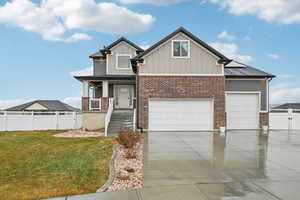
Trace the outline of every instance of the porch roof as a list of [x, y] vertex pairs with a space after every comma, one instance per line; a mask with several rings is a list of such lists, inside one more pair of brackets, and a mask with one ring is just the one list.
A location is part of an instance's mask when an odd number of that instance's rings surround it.
[[101, 80], [135, 80], [136, 78], [136, 76], [134, 75], [103, 75], [99, 76], [75, 76], [73, 77], [80, 81], [84, 81], [86, 80], [90, 81]]

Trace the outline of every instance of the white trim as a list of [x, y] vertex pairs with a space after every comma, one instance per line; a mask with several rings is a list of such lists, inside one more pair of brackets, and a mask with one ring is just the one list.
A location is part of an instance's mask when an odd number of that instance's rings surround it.
[[131, 54], [116, 54], [116, 58], [115, 56], [116, 60], [116, 66], [115, 66], [117, 70], [128, 70], [132, 69], [131, 64], [129, 61], [130, 64], [129, 68], [120, 68], [118, 65], [118, 57], [123, 56], [129, 56], [129, 60], [133, 57], [132, 56]]
[[253, 79], [254, 78], [245, 79], [247, 78], [240, 79], [242, 78], [226, 78], [226, 80], [233, 80], [237, 81], [242, 80], [249, 81], [250, 80], [254, 80], [258, 81], [259, 79], [259, 81], [267, 79], [265, 77], [260, 79], [259, 78]]
[[266, 81], [266, 110], [268, 113], [270, 108], [268, 107], [270, 106], [269, 103], [269, 82], [270, 82], [268, 78]]
[[[180, 40], [174, 39], [176, 40], [172, 40], [171, 43], [171, 58], [176, 59], [189, 59], [190, 57], [190, 40]], [[174, 42], [187, 42], [188, 44], [188, 52], [187, 56], [174, 56], [174, 52], [173, 50], [174, 46]], [[180, 46], [180, 50], [181, 52], [181, 48]]]
[[110, 74], [108, 70], [108, 55], [109, 55], [111, 54], [106, 54], [106, 74]]
[[140, 73], [137, 75], [142, 76], [224, 76], [224, 74], [164, 74], [156, 73], [158, 74], [154, 73]]

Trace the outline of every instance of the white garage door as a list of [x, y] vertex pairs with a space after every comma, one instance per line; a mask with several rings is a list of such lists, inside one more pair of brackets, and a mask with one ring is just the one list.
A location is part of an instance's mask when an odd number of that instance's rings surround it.
[[209, 130], [213, 130], [213, 104], [211, 100], [203, 99], [190, 99], [186, 100], [180, 99], [156, 99], [149, 101], [149, 130], [154, 131], [194, 131]]
[[259, 127], [259, 94], [257, 93], [228, 93], [226, 96], [226, 104], [227, 128], [230, 129], [258, 129]]

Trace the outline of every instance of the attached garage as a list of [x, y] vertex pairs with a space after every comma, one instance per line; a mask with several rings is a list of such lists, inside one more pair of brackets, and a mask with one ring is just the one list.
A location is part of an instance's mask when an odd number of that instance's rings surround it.
[[233, 92], [227, 92], [226, 95], [226, 109], [227, 125], [227, 129], [259, 129], [259, 121], [260, 101], [260, 93], [258, 92], [237, 93]]
[[213, 106], [213, 99], [149, 99], [149, 122], [148, 126], [150, 131], [209, 131], [213, 130], [213, 115], [214, 111]]

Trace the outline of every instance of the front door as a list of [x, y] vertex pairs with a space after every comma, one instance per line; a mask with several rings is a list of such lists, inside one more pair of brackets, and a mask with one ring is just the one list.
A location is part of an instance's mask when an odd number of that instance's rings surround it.
[[115, 93], [116, 97], [115, 106], [117, 108], [123, 109], [127, 109], [132, 108], [133, 92], [133, 87], [130, 85], [116, 85], [115, 88]]

